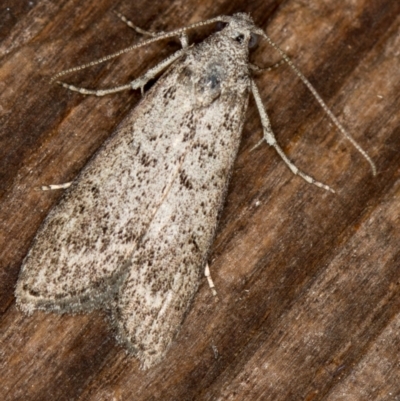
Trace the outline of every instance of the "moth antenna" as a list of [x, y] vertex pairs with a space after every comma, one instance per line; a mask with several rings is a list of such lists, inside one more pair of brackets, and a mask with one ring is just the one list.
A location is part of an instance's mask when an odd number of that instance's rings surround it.
[[373, 176], [376, 176], [376, 168], [375, 164], [367, 153], [356, 141], [345, 129], [336, 117], [331, 111], [316, 90], [313, 86], [308, 80], [295, 65], [290, 59], [284, 51], [267, 35], [261, 30], [257, 30], [256, 34], [259, 34], [266, 39], [269, 44], [276, 50], [279, 52], [283, 60], [291, 67], [294, 72], [308, 88], [322, 108], [337, 128], [342, 134], [346, 138], [347, 138], [358, 151], [367, 161], [370, 165], [372, 172]]
[[257, 109], [258, 109], [263, 129], [263, 139], [256, 144], [253, 148], [255, 148], [264, 141], [266, 141], [268, 145], [273, 147], [284, 162], [292, 172], [292, 173], [301, 177], [307, 182], [325, 190], [335, 193], [333, 189], [327, 185], [315, 180], [315, 179], [298, 169], [287, 157], [282, 149], [277, 142], [274, 134], [272, 130], [270, 122], [267, 114], [264, 108], [259, 91], [254, 81], [251, 79], [251, 90], [256, 103]]
[[130, 89], [134, 90], [140, 88], [143, 96], [144, 92], [144, 87], [151, 79], [155, 78], [158, 74], [164, 70], [175, 61], [181, 57], [187, 49], [183, 48], [174, 53], [146, 72], [146, 73], [127, 84], [106, 89], [89, 89], [81, 87], [78, 87], [59, 81], [56, 82], [58, 83], [67, 89], [86, 95], [104, 96], [126, 90]]
[[57, 80], [62, 76], [75, 72], [100, 64], [127, 53], [131, 51], [158, 41], [169, 38], [178, 36], [184, 48], [187, 41], [186, 40], [186, 35], [185, 35], [188, 30], [207, 25], [217, 22], [221, 21], [226, 22], [230, 21], [230, 18], [222, 16], [223, 17], [217, 17], [204, 21], [192, 24], [186, 27], [177, 29], [169, 32], [162, 32], [149, 39], [147, 39], [136, 44], [122, 49], [117, 52], [107, 55], [99, 59], [91, 61], [91, 62], [59, 72], [50, 79], [50, 84]]

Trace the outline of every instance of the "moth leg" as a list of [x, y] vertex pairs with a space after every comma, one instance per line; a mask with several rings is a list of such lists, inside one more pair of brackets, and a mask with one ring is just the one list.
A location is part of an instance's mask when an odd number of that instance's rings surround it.
[[181, 43], [183, 49], [188, 48], [189, 46], [188, 37], [186, 33], [182, 33], [179, 37], [179, 39]]
[[205, 269], [204, 274], [207, 279], [209, 286], [212, 292], [213, 296], [217, 296], [217, 294], [214, 283], [211, 276], [209, 266], [207, 262]]
[[307, 87], [314, 97], [339, 131], [341, 132], [344, 137], [348, 139], [351, 143], [357, 150], [366, 160], [370, 165], [372, 172], [373, 176], [375, 176], [377, 172], [375, 164], [367, 153], [356, 141], [345, 129], [323, 100], [311, 83], [308, 80], [294, 64], [285, 52], [276, 44], [261, 30], [256, 33], [261, 35], [274, 49], [278, 51], [283, 59], [290, 67], [293, 71], [299, 78]]
[[271, 146], [274, 148], [285, 163], [294, 174], [299, 176], [309, 183], [334, 193], [335, 191], [329, 186], [317, 181], [310, 176], [304, 173], [295, 166], [287, 157], [277, 142], [274, 134], [272, 130], [270, 122], [264, 107], [257, 87], [254, 81], [251, 79], [251, 90], [253, 94], [257, 107], [260, 117], [263, 129], [264, 138], [255, 145], [252, 150], [259, 146], [264, 140]]
[[[160, 31], [156, 33], [144, 30], [141, 28], [135, 25], [132, 21], [128, 20], [125, 16], [116, 11], [113, 12], [127, 25], [138, 33], [146, 36], [155, 37], [165, 34], [165, 32], [164, 31]], [[180, 40], [183, 48], [189, 47], [188, 46], [188, 38], [185, 32], [179, 36]]]
[[267, 67], [260, 67], [255, 64], [250, 63], [249, 66], [250, 70], [257, 73], [262, 72], [269, 72], [279, 67], [285, 63], [285, 61], [286, 60], [282, 59], [281, 60]]
[[184, 49], [179, 50], [168, 57], [149, 70], [144, 74], [140, 77], [132, 81], [129, 85], [133, 90], [140, 88], [143, 96], [144, 87], [147, 82], [154, 78], [161, 72], [178, 59], [186, 52], [186, 48], [182, 48]]
[[95, 90], [75, 86], [60, 81], [56, 81], [67, 89], [83, 94], [87, 95], [104, 96], [110, 94], [119, 92], [125, 90], [132, 89], [136, 89], [140, 88], [143, 95], [143, 89], [146, 83], [150, 80], [154, 78], [162, 71], [179, 58], [186, 52], [186, 49], [181, 49], [171, 55], [149, 70], [144, 74], [140, 77], [132, 81], [131, 83], [116, 87], [107, 89], [101, 89]]
[[46, 191], [50, 190], [65, 189], [70, 187], [72, 183], [72, 180], [71, 182], [67, 182], [62, 184], [55, 184], [45, 185], [41, 186], [41, 190]]

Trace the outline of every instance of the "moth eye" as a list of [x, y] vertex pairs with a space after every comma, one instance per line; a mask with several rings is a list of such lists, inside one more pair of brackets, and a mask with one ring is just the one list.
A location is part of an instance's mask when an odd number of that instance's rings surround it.
[[245, 38], [246, 37], [242, 34], [237, 34], [234, 38], [234, 40], [241, 44], [242, 44]]
[[255, 47], [258, 43], [259, 37], [259, 35], [252, 33], [251, 34], [250, 39], [248, 43], [248, 46], [250, 49]]

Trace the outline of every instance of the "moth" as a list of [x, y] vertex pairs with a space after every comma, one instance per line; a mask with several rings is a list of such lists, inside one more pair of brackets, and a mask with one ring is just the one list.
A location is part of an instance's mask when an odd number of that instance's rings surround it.
[[[286, 56], [252, 20], [248, 14], [241, 13], [231, 16], [222, 16], [167, 33], [162, 33], [115, 54], [83, 66], [64, 71], [55, 77], [102, 62], [120, 54], [161, 39], [177, 36], [184, 47], [128, 85], [104, 90], [90, 90], [63, 84], [67, 89], [100, 96], [126, 89], [142, 89], [147, 82], [166, 68], [165, 73], [149, 91], [82, 171], [44, 221], [23, 263], [15, 292], [17, 304], [22, 311], [30, 313], [37, 309], [62, 313], [88, 312], [100, 308], [108, 311], [119, 342], [139, 358], [142, 368], [147, 369], [162, 359], [180, 327], [201, 279], [227, 189], [229, 179], [238, 149], [250, 93], [254, 96], [264, 131], [264, 140], [277, 151], [289, 168], [307, 181], [328, 190], [332, 189], [300, 171], [290, 162], [277, 143], [252, 75], [253, 66], [249, 63], [249, 49], [257, 36], [267, 40], [309, 88], [336, 125], [369, 162], [375, 174], [375, 167], [368, 155], [345, 131], [307, 80]], [[225, 27], [198, 44], [189, 46], [186, 35], [186, 30], [221, 21]]]

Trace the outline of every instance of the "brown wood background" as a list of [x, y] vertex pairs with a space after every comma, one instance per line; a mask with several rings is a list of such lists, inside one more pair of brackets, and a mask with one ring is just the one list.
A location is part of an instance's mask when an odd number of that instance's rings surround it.
[[[130, 1], [124, 0], [31, 0], [2, 1], [0, 5], [0, 302], [0, 399], [7, 400], [307, 400], [344, 401], [351, 400], [400, 400], [400, 202], [400, 67], [400, 2], [392, 0], [251, 1], [203, 0]], [[14, 288], [22, 261], [39, 226], [62, 192], [40, 192], [39, 185], [70, 181], [140, 98], [139, 92], [128, 92], [103, 98], [85, 97], [48, 83], [55, 72], [101, 57], [141, 39], [111, 13], [116, 8], [144, 29], [167, 30], [215, 16], [245, 10], [288, 53], [321, 94], [336, 115], [377, 163], [378, 174], [374, 179], [366, 162], [332, 125], [306, 88], [286, 66], [256, 78], [276, 135], [288, 155], [302, 169], [338, 190], [336, 195], [325, 192], [292, 175], [274, 151], [265, 145], [250, 153], [250, 149], [261, 137], [261, 127], [253, 100], [249, 104], [241, 147], [210, 261], [221, 302], [215, 302], [204, 279], [182, 328], [163, 363], [148, 371], [140, 371], [137, 360], [129, 356], [117, 345], [102, 312], [72, 316], [41, 313], [25, 316], [15, 307]], [[94, 87], [126, 83], [179, 47], [176, 41], [167, 41], [68, 77], [68, 82]], [[251, 56], [258, 65], [266, 65], [280, 58], [263, 42]], [[206, 32], [191, 35], [191, 40], [200, 40]]]

